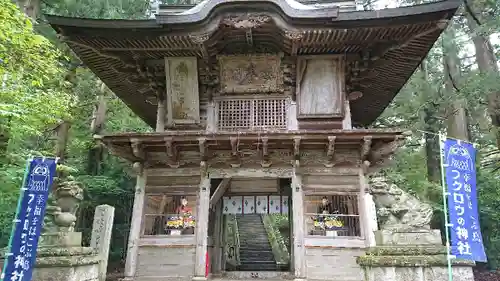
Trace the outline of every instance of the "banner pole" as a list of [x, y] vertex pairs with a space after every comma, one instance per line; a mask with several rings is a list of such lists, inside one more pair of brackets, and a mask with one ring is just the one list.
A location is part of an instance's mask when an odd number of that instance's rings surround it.
[[439, 134], [440, 151], [441, 169], [441, 179], [443, 198], [443, 204], [445, 223], [445, 233], [447, 258], [448, 278], [449, 281], [453, 281], [453, 274], [451, 262], [451, 250], [449, 238], [449, 226], [450, 226], [448, 214], [447, 199], [448, 194], [446, 186], [445, 173], [445, 166], [444, 143], [445, 139], [443, 135]]
[[19, 195], [15, 214], [12, 225], [11, 233], [10, 236], [7, 249], [8, 249], [8, 253], [6, 253], [4, 261], [3, 270], [2, 268], [1, 280], [3, 281], [5, 277], [4, 275], [7, 268], [9, 258], [7, 257], [12, 254], [11, 251], [14, 234], [14, 233], [16, 229], [17, 218], [20, 212], [21, 205], [24, 195], [26, 182], [28, 177], [30, 164], [33, 158], [29, 158], [26, 163], [26, 165], [23, 179], [21, 188], [20, 189], [20, 195]]

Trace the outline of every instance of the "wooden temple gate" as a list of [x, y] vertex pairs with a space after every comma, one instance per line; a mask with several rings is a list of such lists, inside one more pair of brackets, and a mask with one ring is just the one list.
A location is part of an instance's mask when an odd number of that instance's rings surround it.
[[[372, 200], [365, 192], [367, 185], [366, 175], [381, 167], [405, 137], [402, 131], [382, 129], [366, 129], [382, 112], [420, 63], [458, 7], [459, 0], [449, 0], [408, 7], [375, 11], [355, 11], [354, 1], [338, 1], [323, 7], [309, 6], [290, 0], [261, 0], [257, 1], [209, 0], [181, 13], [161, 8], [154, 20], [97, 20], [47, 16], [52, 27], [90, 69], [139, 116], [157, 132], [149, 133], [129, 133], [95, 136], [114, 154], [133, 163], [137, 179], [125, 272], [126, 280], [205, 280], [208, 256], [210, 266], [208, 278], [225, 272], [221, 229], [224, 197], [231, 196], [231, 182], [242, 180], [258, 183], [262, 179], [287, 180], [291, 207], [291, 224], [293, 243], [289, 276], [295, 279], [361, 281], [364, 277], [355, 259], [374, 243], [373, 233], [376, 223]], [[252, 196], [256, 189], [248, 186], [245, 195]], [[347, 223], [353, 227], [340, 231]]]

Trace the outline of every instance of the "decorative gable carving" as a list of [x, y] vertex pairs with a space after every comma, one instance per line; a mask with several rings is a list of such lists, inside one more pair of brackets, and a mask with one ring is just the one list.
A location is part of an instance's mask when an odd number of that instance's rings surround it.
[[221, 74], [221, 93], [250, 93], [283, 92], [283, 83], [281, 65], [281, 56], [277, 55], [228, 55], [218, 57]]

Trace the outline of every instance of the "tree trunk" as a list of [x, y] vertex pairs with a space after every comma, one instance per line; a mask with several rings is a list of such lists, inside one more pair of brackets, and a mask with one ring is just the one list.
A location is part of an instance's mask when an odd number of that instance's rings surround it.
[[55, 129], [56, 133], [56, 137], [55, 156], [59, 158], [59, 162], [62, 163], [64, 162], [68, 139], [69, 139], [69, 132], [71, 125], [69, 121], [62, 121]]
[[[495, 55], [494, 50], [489, 38], [485, 35], [477, 33], [477, 29], [479, 28], [479, 24], [471, 13], [473, 8], [467, 9], [467, 24], [470, 31], [475, 48], [476, 54], [476, 60], [480, 73], [484, 77], [488, 77], [490, 76], [500, 78], [500, 75]], [[496, 140], [497, 148], [500, 149], [500, 92], [496, 89], [490, 89], [487, 94], [488, 108], [488, 113], [492, 121], [492, 128], [494, 136]]]
[[445, 32], [443, 38], [443, 61], [445, 80], [445, 88], [446, 94], [451, 103], [450, 107], [447, 114], [447, 125], [448, 129], [447, 132], [448, 136], [457, 139], [468, 140], [470, 139], [468, 127], [467, 108], [467, 104], [464, 98], [460, 95], [458, 86], [461, 77], [460, 68], [460, 63], [457, 46], [455, 40], [455, 31], [452, 25]]
[[427, 170], [427, 178], [429, 182], [437, 183], [439, 184], [441, 179], [440, 166], [440, 161], [439, 157], [440, 153], [439, 148], [439, 138], [436, 136], [439, 132], [440, 126], [436, 115], [439, 108], [439, 103], [431, 101], [435, 98], [435, 94], [430, 92], [433, 90], [429, 87], [429, 80], [426, 60], [423, 60], [420, 66], [420, 70], [422, 73], [424, 82], [423, 91], [425, 92], [424, 96], [426, 97], [425, 105], [422, 111], [423, 130], [431, 133], [425, 133], [425, 147]]
[[[93, 116], [90, 128], [92, 135], [100, 134], [103, 132], [105, 123], [107, 107], [107, 94], [106, 96], [107, 90], [105, 84], [99, 81], [100, 92], [97, 98], [97, 102], [96, 106], [94, 110]], [[97, 142], [89, 151], [88, 157], [87, 170], [88, 174], [93, 175], [97, 175], [100, 173], [102, 166], [104, 149], [101, 143]]]

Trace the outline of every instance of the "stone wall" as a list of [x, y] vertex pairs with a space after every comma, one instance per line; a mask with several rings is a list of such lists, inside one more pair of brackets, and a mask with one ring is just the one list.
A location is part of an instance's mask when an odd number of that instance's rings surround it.
[[319, 247], [307, 247], [306, 252], [307, 280], [331, 280], [354, 281], [363, 281], [363, 272], [361, 267], [356, 262], [356, 258], [365, 254], [365, 250], [357, 248], [341, 248]]
[[136, 280], [160, 280], [191, 279], [194, 273], [195, 255], [195, 246], [144, 246], [139, 248], [137, 263]]

